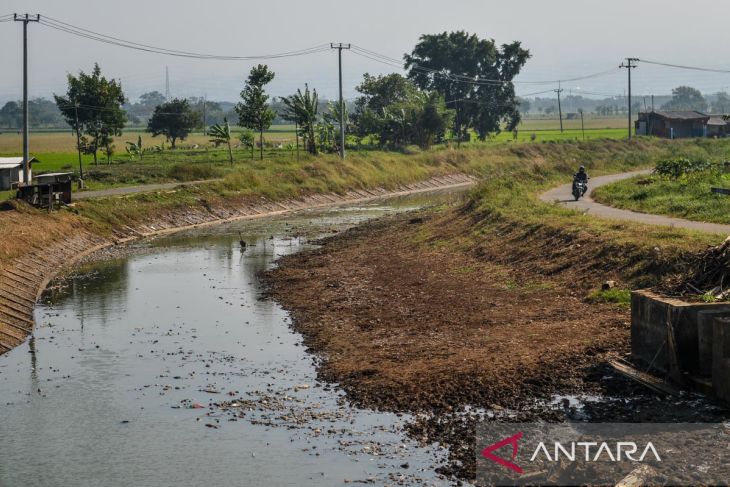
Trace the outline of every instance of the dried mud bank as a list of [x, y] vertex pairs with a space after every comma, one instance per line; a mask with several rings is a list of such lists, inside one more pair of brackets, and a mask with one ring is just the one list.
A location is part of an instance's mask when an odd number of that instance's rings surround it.
[[437, 442], [450, 448], [450, 460], [439, 472], [467, 480], [475, 477], [475, 423], [497, 419], [520, 422], [582, 420], [617, 422], [648, 421], [716, 421], [727, 417], [727, 412], [692, 396], [666, 400], [615, 374], [607, 364], [608, 359], [628, 357], [630, 339], [629, 309], [615, 304], [596, 302], [586, 297], [606, 280], [615, 280], [621, 288], [656, 280], [674, 269], [677, 261], [675, 253], [568, 231], [549, 225], [525, 225], [485, 213], [479, 214], [467, 206], [442, 212], [428, 211], [370, 222], [322, 241], [321, 247], [279, 259], [279, 267], [266, 274], [272, 296], [292, 314], [294, 327], [305, 336], [305, 344], [321, 358], [319, 372], [322, 379], [340, 384], [354, 402], [366, 407], [415, 413], [409, 432], [424, 443]]
[[474, 178], [460, 174], [453, 174], [406, 185], [390, 191], [382, 188], [350, 191], [344, 194], [318, 194], [299, 199], [274, 201], [263, 198], [237, 206], [217, 206], [203, 205], [159, 215], [152, 221], [112, 229], [110, 234], [102, 232], [88, 220], [71, 214], [50, 215], [26, 208], [14, 209], [7, 208], [0, 212], [0, 228], [2, 232], [0, 239], [0, 268], [0, 355], [19, 345], [33, 331], [33, 310], [36, 300], [47, 284], [60, 270], [101, 249], [136, 239], [234, 220], [274, 216], [293, 211], [369, 201], [385, 197], [412, 194], [440, 189], [464, 187], [474, 183]]

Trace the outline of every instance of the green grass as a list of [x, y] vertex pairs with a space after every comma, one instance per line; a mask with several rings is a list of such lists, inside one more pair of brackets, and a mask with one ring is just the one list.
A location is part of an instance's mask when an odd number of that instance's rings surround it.
[[627, 289], [614, 288], [606, 290], [596, 290], [590, 293], [586, 298], [588, 302], [595, 303], [613, 303], [623, 307], [629, 307], [631, 303], [631, 291]]
[[596, 200], [611, 206], [647, 213], [660, 214], [700, 221], [729, 224], [730, 220], [730, 196], [711, 193], [711, 187], [730, 188], [730, 173], [719, 170], [710, 170], [691, 174], [675, 180], [655, 175], [633, 178], [598, 188], [593, 193]]

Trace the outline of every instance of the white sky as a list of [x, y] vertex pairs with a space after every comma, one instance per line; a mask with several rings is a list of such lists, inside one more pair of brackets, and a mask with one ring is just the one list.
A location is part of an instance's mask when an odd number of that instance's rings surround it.
[[[341, 0], [279, 1], [221, 0], [206, 2], [183, 0], [1, 0], [0, 13], [39, 13], [88, 29], [137, 42], [181, 50], [230, 55], [253, 55], [294, 50], [330, 42], [348, 42], [399, 59], [414, 46], [420, 34], [462, 29], [504, 43], [519, 40], [534, 54], [518, 81], [564, 79], [614, 68], [627, 56], [678, 64], [730, 69], [725, 36], [730, 3], [724, 0], [553, 0], [494, 1], [490, 0]], [[164, 93], [164, 70], [169, 65], [172, 96], [198, 96], [235, 101], [252, 62], [191, 60], [133, 51], [71, 36], [37, 24], [29, 24], [31, 96], [44, 96], [65, 91], [65, 74], [89, 69], [98, 60], [105, 75], [122, 79], [126, 94], [134, 101], [141, 93], [155, 89]], [[266, 61], [277, 75], [269, 90], [274, 96], [287, 95], [307, 82], [328, 99], [337, 96], [337, 60], [335, 51], [308, 56]], [[730, 74], [704, 73], [645, 65], [634, 70], [634, 94], [665, 94], [678, 84], [689, 84], [709, 93], [730, 88]], [[22, 92], [22, 23], [0, 22], [1, 67], [0, 76], [0, 102], [19, 98]], [[621, 95], [626, 88], [626, 71], [617, 69], [611, 76], [563, 84], [566, 92], [589, 92]], [[363, 72], [382, 73], [395, 71], [391, 67], [344, 52], [345, 97], [352, 97]], [[518, 84], [518, 95], [555, 88], [553, 84]]]

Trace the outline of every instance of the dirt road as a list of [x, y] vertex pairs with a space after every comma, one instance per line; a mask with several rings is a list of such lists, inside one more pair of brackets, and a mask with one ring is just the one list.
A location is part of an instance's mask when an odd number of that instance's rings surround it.
[[[596, 202], [589, 195], [576, 202], [571, 195], [571, 184], [570, 183], [552, 189], [542, 194], [539, 198], [545, 202], [558, 202], [570, 208], [586, 212], [591, 215], [614, 220], [622, 220], [655, 225], [661, 225], [719, 234], [730, 235], [730, 225], [717, 224], [713, 223], [694, 221], [660, 215], [648, 214], [610, 207]], [[590, 188], [592, 189], [636, 176], [649, 174], [652, 170], [642, 170], [592, 178], [589, 183]]]

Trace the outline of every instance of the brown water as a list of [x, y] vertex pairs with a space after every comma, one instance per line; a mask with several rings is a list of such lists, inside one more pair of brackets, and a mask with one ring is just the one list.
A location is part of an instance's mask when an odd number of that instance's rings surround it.
[[[342, 485], [350, 481], [366, 481], [378, 485], [448, 485], [434, 470], [446, 453], [436, 445], [420, 446], [404, 436], [401, 428], [409, 418], [352, 407], [335, 385], [317, 382], [314, 359], [301, 345], [301, 337], [290, 330], [289, 315], [266, 297], [257, 275], [272, 266], [276, 258], [308, 246], [301, 234], [330, 233], [370, 218], [457, 198], [458, 193], [449, 192], [316, 212], [306, 212], [273, 219], [235, 223], [140, 243], [129, 256], [86, 266], [47, 293], [36, 309], [37, 327], [33, 338], [0, 359], [0, 485], [166, 485]], [[250, 246], [243, 254], [239, 248], [239, 230]]]

